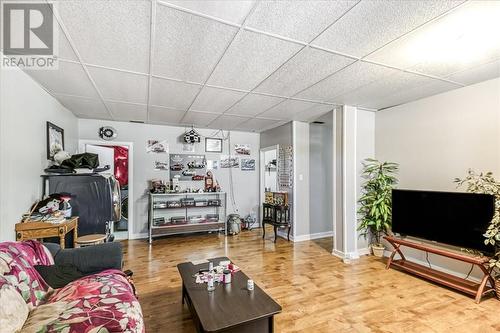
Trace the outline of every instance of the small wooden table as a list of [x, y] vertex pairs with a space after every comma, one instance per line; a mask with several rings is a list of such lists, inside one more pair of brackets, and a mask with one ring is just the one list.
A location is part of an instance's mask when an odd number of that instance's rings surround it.
[[41, 239], [49, 237], [59, 237], [61, 248], [65, 249], [65, 236], [71, 231], [73, 231], [73, 246], [76, 246], [76, 241], [78, 237], [77, 228], [78, 230], [78, 217], [72, 217], [60, 223], [56, 223], [36, 221], [28, 221], [15, 224], [16, 240], [21, 241], [31, 239]]
[[287, 236], [288, 241], [290, 241], [290, 234], [291, 228], [290, 217], [290, 213], [289, 206], [285, 205], [279, 205], [263, 203], [263, 217], [262, 221], [263, 235], [263, 240], [265, 237], [265, 225], [268, 224], [272, 225], [274, 230], [274, 244], [277, 240], [277, 229], [286, 228], [288, 229]]
[[104, 243], [106, 236], [105, 234], [92, 234], [83, 236], [77, 238], [75, 242], [81, 247], [94, 245], [102, 243]]
[[[208, 269], [208, 263], [193, 265], [190, 261], [177, 265], [182, 281], [182, 303], [186, 302], [192, 315], [198, 332], [251, 333], [257, 332], [261, 333], [274, 332], [274, 316], [282, 311], [282, 307], [255, 284], [253, 292], [246, 289], [248, 277], [241, 271], [234, 273], [231, 284], [216, 284], [215, 291], [207, 292], [207, 284], [197, 284], [193, 275], [201, 269]], [[216, 265], [222, 260], [230, 260], [225, 257], [209, 259]]]

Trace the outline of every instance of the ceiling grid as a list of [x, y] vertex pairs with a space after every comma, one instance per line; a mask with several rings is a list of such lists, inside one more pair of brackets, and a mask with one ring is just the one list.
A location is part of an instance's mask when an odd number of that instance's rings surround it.
[[[62, 71], [26, 71], [42, 86], [78, 116], [117, 120], [142, 120], [149, 123], [162, 123], [259, 131], [292, 120], [306, 121], [344, 103], [370, 110], [382, 109], [491, 78], [500, 76], [500, 47], [478, 61], [454, 66], [446, 64], [440, 67], [398, 60], [394, 55], [420, 34], [441, 25], [452, 16], [477, 7], [477, 3], [461, 0], [431, 1], [414, 0], [403, 2], [390, 0], [376, 3], [363, 0], [336, 2], [252, 1], [215, 2], [164, 0], [113, 0], [105, 3], [98, 1], [56, 1], [54, 15], [63, 34], [60, 46], [64, 56], [60, 58]], [[114, 8], [120, 16], [104, 22], [98, 18]], [[159, 9], [163, 17], [162, 27], [177, 22], [174, 30], [158, 30]], [[498, 10], [498, 4], [489, 3], [490, 11]], [[115, 58], [126, 48], [129, 54]], [[89, 41], [94, 35], [105, 40]], [[106, 49], [101, 48], [107, 42], [112, 44]], [[120, 41], [120, 31], [127, 32]], [[198, 26], [205, 26], [208, 30], [199, 30]], [[95, 21], [83, 23], [86, 18]], [[180, 34], [172, 36], [168, 32]]]

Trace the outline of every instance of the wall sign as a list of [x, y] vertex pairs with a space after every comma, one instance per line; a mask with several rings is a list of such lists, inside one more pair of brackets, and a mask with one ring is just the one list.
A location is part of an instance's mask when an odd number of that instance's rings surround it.
[[180, 180], [187, 181], [192, 181], [194, 176], [205, 176], [206, 172], [206, 160], [205, 155], [185, 154], [170, 154], [170, 178], [175, 178], [173, 177], [178, 176]]
[[222, 153], [222, 139], [216, 138], [205, 138], [205, 151], [208, 152]]

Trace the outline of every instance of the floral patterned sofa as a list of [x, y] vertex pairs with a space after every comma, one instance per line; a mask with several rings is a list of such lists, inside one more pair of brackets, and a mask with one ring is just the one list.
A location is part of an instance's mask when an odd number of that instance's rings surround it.
[[95, 274], [85, 276], [59, 289], [51, 289], [33, 266], [38, 265], [54, 265], [54, 260], [48, 249], [40, 243], [35, 241], [0, 243], [0, 332], [34, 332], [89, 333], [120, 332], [145, 332], [144, 328], [141, 308], [126, 277], [119, 269], [108, 269]]

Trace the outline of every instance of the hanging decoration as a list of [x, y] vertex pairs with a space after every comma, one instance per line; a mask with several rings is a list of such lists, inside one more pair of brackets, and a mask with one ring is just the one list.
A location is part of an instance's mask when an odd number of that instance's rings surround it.
[[191, 144], [198, 143], [202, 142], [201, 141], [201, 137], [199, 133], [194, 130], [194, 128], [193, 127], [190, 131], [185, 133], [184, 136], [184, 142]]
[[111, 140], [115, 139], [117, 135], [117, 130], [110, 126], [104, 126], [99, 129], [99, 137], [102, 139], [107, 140]]

